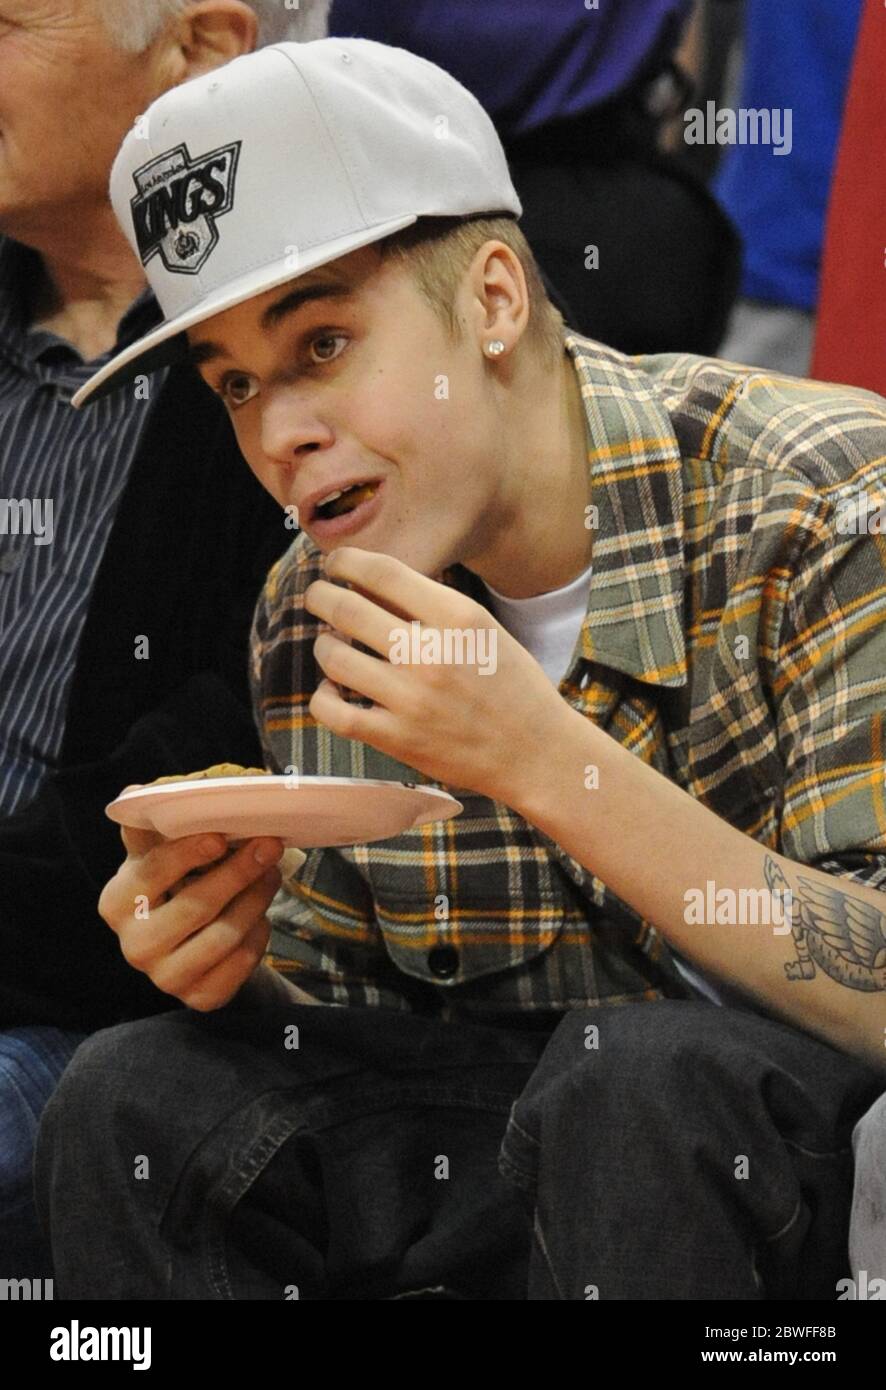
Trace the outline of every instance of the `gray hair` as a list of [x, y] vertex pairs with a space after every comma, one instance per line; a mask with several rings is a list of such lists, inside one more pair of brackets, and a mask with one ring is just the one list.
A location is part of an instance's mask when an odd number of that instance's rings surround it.
[[[98, 0], [98, 8], [104, 23], [114, 42], [127, 51], [139, 53], [145, 50], [157, 36], [169, 18], [187, 9], [192, 0]], [[305, 42], [326, 36], [331, 0], [244, 0], [256, 14], [259, 26], [257, 43], [259, 47], [283, 41]]]

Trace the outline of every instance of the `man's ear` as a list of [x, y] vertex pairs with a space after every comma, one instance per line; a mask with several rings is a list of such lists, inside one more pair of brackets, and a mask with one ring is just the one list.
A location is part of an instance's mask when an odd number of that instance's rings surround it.
[[258, 20], [252, 7], [241, 0], [195, 0], [170, 22], [159, 58], [161, 91], [221, 66], [235, 58], [254, 51], [258, 37]]
[[516, 253], [502, 241], [491, 240], [478, 249], [470, 267], [469, 276], [473, 315], [473, 328], [482, 352], [492, 339], [504, 343], [504, 352], [510, 352], [524, 334], [529, 320], [529, 293], [522, 264]]

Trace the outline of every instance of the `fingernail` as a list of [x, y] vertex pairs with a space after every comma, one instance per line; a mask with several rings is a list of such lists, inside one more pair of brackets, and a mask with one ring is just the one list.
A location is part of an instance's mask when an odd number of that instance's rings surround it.
[[265, 842], [257, 846], [254, 851], [254, 857], [258, 863], [265, 866], [269, 866], [276, 863], [281, 858], [281, 851], [272, 844]]

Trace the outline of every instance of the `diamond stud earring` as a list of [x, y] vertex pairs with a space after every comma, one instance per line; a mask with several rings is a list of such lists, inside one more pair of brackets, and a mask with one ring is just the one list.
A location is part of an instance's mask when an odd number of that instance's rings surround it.
[[486, 343], [486, 351], [489, 356], [498, 356], [505, 352], [506, 348], [506, 344], [501, 339], [496, 339]]

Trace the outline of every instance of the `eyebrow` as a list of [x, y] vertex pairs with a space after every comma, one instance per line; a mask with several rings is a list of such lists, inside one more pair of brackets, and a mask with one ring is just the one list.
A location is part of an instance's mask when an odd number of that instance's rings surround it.
[[[266, 329], [276, 327], [286, 318], [297, 312], [304, 304], [322, 299], [345, 298], [352, 294], [352, 287], [344, 282], [326, 280], [292, 290], [265, 310], [261, 318], [261, 327]], [[209, 341], [204, 341], [188, 347], [188, 358], [192, 365], [199, 366], [226, 354], [226, 350], [219, 344]]]

